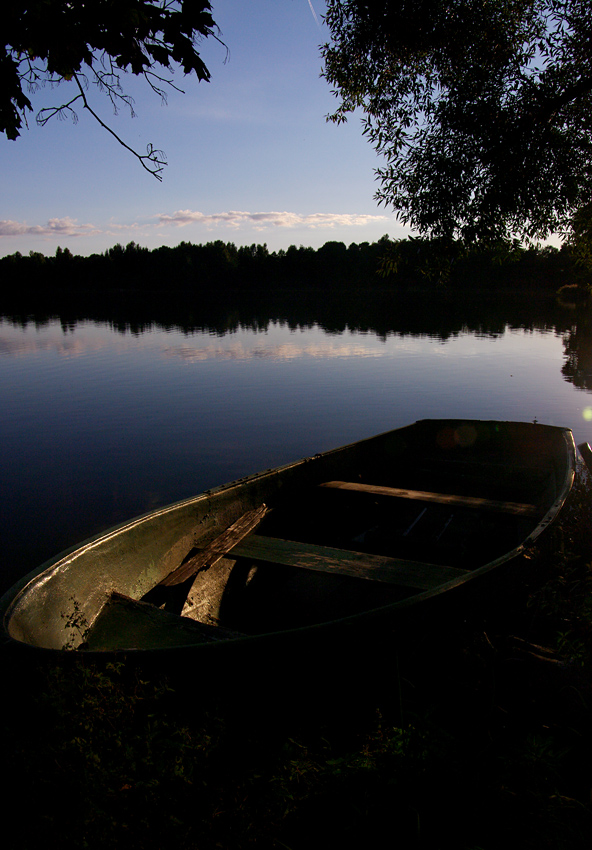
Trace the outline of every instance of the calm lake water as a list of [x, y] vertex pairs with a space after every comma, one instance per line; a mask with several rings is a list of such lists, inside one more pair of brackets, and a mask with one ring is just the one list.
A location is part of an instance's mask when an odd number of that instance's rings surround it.
[[54, 553], [100, 530], [148, 510], [233, 479], [427, 417], [459, 417], [534, 421], [571, 427], [577, 442], [592, 440], [592, 317], [553, 303], [524, 303], [501, 309], [480, 299], [406, 304], [391, 298], [379, 303], [372, 295], [335, 306], [292, 298], [289, 306], [268, 304], [247, 310], [235, 305], [186, 305], [159, 311], [158, 304], [139, 317], [128, 308], [35, 315], [0, 316], [0, 390], [1, 590]]

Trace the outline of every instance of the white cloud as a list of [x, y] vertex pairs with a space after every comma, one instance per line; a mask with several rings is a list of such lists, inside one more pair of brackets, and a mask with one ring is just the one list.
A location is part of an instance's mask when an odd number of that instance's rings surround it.
[[49, 219], [46, 225], [29, 225], [25, 222], [18, 222], [10, 220], [0, 220], [0, 237], [12, 237], [24, 235], [47, 236], [79, 236], [99, 233], [102, 231], [91, 224], [79, 224], [76, 219], [66, 217], [59, 219], [57, 218]]
[[26, 222], [7, 220], [0, 220], [0, 238], [5, 237], [37, 236], [42, 238], [55, 237], [75, 237], [99, 234], [117, 235], [123, 231], [141, 233], [154, 229], [166, 227], [183, 227], [189, 225], [200, 225], [209, 229], [215, 227], [229, 228], [236, 230], [242, 228], [260, 231], [276, 228], [292, 228], [323, 229], [365, 226], [372, 223], [389, 222], [389, 217], [384, 215], [321, 213], [303, 214], [285, 211], [252, 212], [244, 211], [232, 211], [210, 214], [189, 210], [178, 210], [171, 214], [163, 213], [153, 216], [147, 221], [121, 224], [111, 221], [102, 226], [97, 226], [89, 223], [81, 224], [75, 219], [69, 217], [49, 219], [45, 225], [30, 225]]
[[158, 226], [174, 225], [180, 227], [192, 224], [200, 224], [210, 227], [218, 225], [223, 225], [235, 228], [243, 226], [250, 226], [260, 230], [270, 227], [283, 227], [288, 228], [305, 227], [310, 229], [348, 226], [363, 226], [374, 222], [389, 221], [388, 217], [383, 215], [318, 213], [305, 215], [286, 211], [253, 212], [241, 211], [232, 211], [215, 214], [205, 214], [199, 211], [185, 210], [180, 210], [170, 214], [161, 214], [157, 215]]

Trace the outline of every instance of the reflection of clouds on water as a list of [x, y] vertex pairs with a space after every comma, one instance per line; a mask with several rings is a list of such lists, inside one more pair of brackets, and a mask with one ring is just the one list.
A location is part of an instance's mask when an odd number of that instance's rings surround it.
[[227, 347], [211, 345], [196, 348], [183, 346], [166, 348], [164, 352], [167, 356], [190, 362], [212, 360], [231, 360], [235, 361], [264, 360], [279, 360], [283, 361], [296, 360], [302, 358], [325, 359], [340, 358], [381, 357], [385, 354], [384, 350], [368, 348], [353, 342], [341, 344], [305, 344], [301, 346], [294, 344], [278, 344], [266, 346], [257, 346], [250, 348], [239, 343]]
[[139, 334], [114, 334], [112, 327], [78, 324], [74, 330], [65, 331], [57, 321], [41, 327], [16, 328], [0, 321], [0, 357], [19, 358], [44, 353], [65, 357], [76, 357], [104, 351], [117, 355], [141, 348], [156, 355], [190, 364], [208, 361], [294, 361], [301, 359], [378, 358], [407, 346], [400, 338], [393, 336], [387, 341], [377, 341], [372, 335], [351, 333], [328, 334], [319, 327], [300, 334], [286, 325], [273, 324], [264, 332], [245, 330], [215, 337], [210, 333], [183, 335], [172, 332], [146, 331]]
[[[351, 343], [336, 344], [274, 344], [267, 346], [257, 345], [250, 347], [239, 342], [226, 346], [208, 344], [201, 346], [163, 346], [160, 351], [164, 357], [176, 359], [190, 363], [217, 360], [237, 361], [270, 360], [286, 361], [308, 358], [318, 359], [382, 357], [386, 351], [377, 348], [371, 349], [352, 341]], [[82, 335], [61, 339], [49, 338], [45, 339], [26, 336], [13, 338], [0, 336], [0, 356], [18, 358], [44, 353], [52, 353], [61, 357], [76, 357], [98, 352], [108, 348], [111, 353], [117, 353], [117, 346], [110, 345], [104, 340], [88, 338]], [[150, 346], [155, 350], [159, 347]], [[122, 346], [126, 351], [128, 346]]]
[[97, 325], [81, 323], [72, 328], [65, 329], [58, 320], [39, 326], [31, 324], [23, 328], [13, 326], [6, 322], [0, 321], [0, 356], [19, 358], [43, 353], [72, 358], [106, 350], [112, 351], [116, 353], [120, 350], [129, 350], [129, 345], [123, 337], [120, 341], [108, 326], [102, 327]]
[[100, 350], [105, 344], [89, 346], [85, 338], [71, 337], [63, 340], [49, 339], [39, 339], [26, 336], [19, 338], [0, 337], [0, 356], [15, 357], [23, 357], [43, 352], [52, 352], [62, 356], [73, 357], [86, 354], [90, 350]]
[[[382, 358], [412, 357], [429, 352], [431, 358], [451, 360], [474, 359], [481, 354], [484, 346], [500, 343], [493, 339], [477, 339], [470, 333], [452, 335], [446, 341], [426, 333], [414, 334], [389, 333], [379, 336], [370, 332], [351, 329], [329, 331], [316, 324], [302, 329], [280, 322], [269, 322], [260, 330], [246, 327], [224, 333], [214, 333], [208, 329], [184, 333], [176, 328], [146, 327], [137, 331], [126, 326], [115, 327], [111, 324], [80, 321], [73, 325], [63, 325], [57, 320], [51, 320], [41, 325], [30, 323], [22, 327], [0, 320], [0, 358], [20, 358], [42, 355], [64, 358], [75, 358], [102, 354], [117, 358], [133, 354], [182, 363], [188, 365], [209, 362], [279, 362], [357, 360], [378, 360]], [[522, 339], [507, 333], [504, 340], [504, 351], [514, 344], [519, 351]]]

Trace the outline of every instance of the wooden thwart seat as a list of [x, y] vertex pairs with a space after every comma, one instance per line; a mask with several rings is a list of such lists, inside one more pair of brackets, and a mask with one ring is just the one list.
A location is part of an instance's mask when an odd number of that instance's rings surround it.
[[535, 505], [504, 501], [499, 501], [477, 497], [460, 496], [449, 494], [442, 494], [376, 485], [364, 484], [355, 482], [337, 481], [323, 482], [320, 487], [358, 492], [381, 496], [388, 496], [461, 507], [477, 509], [520, 516], [535, 517], [539, 515], [540, 511]]
[[270, 563], [316, 571], [344, 575], [423, 590], [432, 589], [446, 582], [466, 575], [469, 571], [458, 568], [369, 554], [251, 534], [235, 546], [228, 555], [232, 558], [246, 558], [254, 561]]

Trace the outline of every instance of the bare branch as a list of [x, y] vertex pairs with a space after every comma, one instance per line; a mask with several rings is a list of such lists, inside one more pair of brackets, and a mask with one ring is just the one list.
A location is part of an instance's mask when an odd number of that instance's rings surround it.
[[102, 93], [106, 94], [112, 105], [114, 114], [117, 115], [119, 111], [120, 102], [124, 103], [127, 107], [132, 118], [136, 116], [133, 97], [124, 93], [119, 80], [119, 75], [108, 72], [102, 73], [93, 67], [92, 72], [94, 76], [94, 83]]
[[67, 103], [57, 107], [44, 108], [40, 110], [36, 117], [36, 123], [40, 126], [45, 126], [50, 119], [57, 115], [58, 120], [65, 120], [65, 113], [71, 113], [72, 121], [74, 124], [78, 124], [78, 116], [72, 107], [72, 104], [82, 96], [78, 94]]
[[167, 104], [167, 92], [156, 83], [153, 81], [157, 80], [164, 85], [166, 85], [180, 93], [185, 95], [185, 91], [173, 83], [172, 79], [164, 77], [152, 71], [146, 70], [143, 74], [144, 78], [152, 90], [161, 97], [163, 104]]
[[73, 77], [81, 93], [74, 99], [81, 98], [84, 106], [101, 126], [115, 138], [121, 145], [138, 159], [144, 169], [154, 176], [157, 180], [162, 181], [161, 173], [167, 164], [164, 152], [153, 147], [152, 143], [147, 144], [147, 153], [143, 155], [139, 153], [122, 140], [109, 126], [105, 124], [99, 116], [92, 108], [89, 104], [83, 87], [76, 73]]

